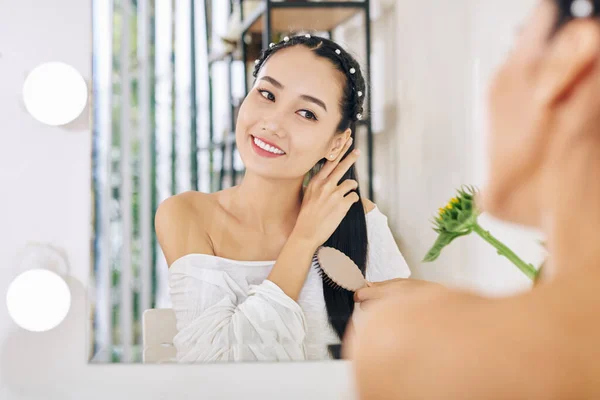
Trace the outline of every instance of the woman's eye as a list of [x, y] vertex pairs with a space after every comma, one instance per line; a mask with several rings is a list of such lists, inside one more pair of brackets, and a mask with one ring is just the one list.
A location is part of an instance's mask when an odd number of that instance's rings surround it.
[[[312, 112], [307, 110], [302, 110], [298, 111], [299, 116], [300, 115], [304, 118], [309, 120], [313, 120], [316, 121], [317, 119], [316, 115]], [[262, 89], [258, 89], [258, 91], [262, 97], [263, 97], [269, 101], [273, 102], [275, 101], [275, 97], [272, 93], [267, 90]]]
[[299, 114], [305, 118], [310, 120], [314, 120], [316, 121], [317, 119], [315, 115], [315, 114], [310, 111], [306, 110], [303, 110], [299, 111]]
[[268, 100], [270, 101], [274, 101], [275, 100], [275, 96], [270, 92], [266, 90], [259, 90], [259, 93]]

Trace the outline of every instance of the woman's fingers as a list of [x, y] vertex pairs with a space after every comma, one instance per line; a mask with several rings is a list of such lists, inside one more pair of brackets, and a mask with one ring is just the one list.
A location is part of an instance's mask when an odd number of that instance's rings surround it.
[[382, 297], [382, 286], [373, 286], [369, 287], [363, 288], [355, 292], [354, 297], [355, 302], [364, 302], [376, 299]]
[[353, 204], [361, 200], [359, 196], [356, 192], [352, 192], [345, 196], [343, 200], [345, 208], [345, 212], [347, 212]]
[[328, 160], [318, 173], [316, 174], [314, 178], [322, 180], [328, 179], [327, 178], [340, 162], [352, 144], [353, 142], [353, 138], [349, 138], [346, 142], [342, 150], [339, 154], [337, 158], [333, 160]]
[[338, 186], [337, 192], [343, 196], [344, 196], [350, 192], [357, 189], [358, 187], [358, 182], [355, 180], [348, 179], [344, 181]]
[[369, 286], [358, 290], [354, 296], [355, 301], [361, 302], [383, 298], [389, 294], [417, 285], [421, 285], [419, 281], [401, 278], [380, 282], [371, 282]]
[[358, 158], [360, 154], [360, 149], [356, 149], [349, 154], [345, 159], [338, 163], [330, 174], [326, 179], [333, 184], [337, 186], [338, 182], [342, 179], [345, 173], [354, 165]]

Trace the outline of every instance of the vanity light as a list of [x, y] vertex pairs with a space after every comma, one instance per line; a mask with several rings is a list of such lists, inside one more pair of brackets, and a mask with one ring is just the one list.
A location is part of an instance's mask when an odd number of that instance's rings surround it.
[[84, 110], [88, 101], [88, 90], [86, 82], [79, 72], [70, 65], [60, 62], [48, 62], [38, 66], [29, 73], [23, 85], [23, 98], [27, 111], [37, 120], [47, 125], [58, 126], [68, 124], [77, 118]]
[[57, 267], [67, 269], [66, 261], [59, 252], [49, 246], [35, 245], [27, 248], [24, 262], [19, 264], [29, 269], [19, 274], [11, 283], [6, 294], [6, 302], [9, 314], [16, 324], [22, 328], [34, 332], [43, 332], [53, 329], [61, 323], [69, 312], [71, 301], [70, 289], [62, 276], [52, 270]]

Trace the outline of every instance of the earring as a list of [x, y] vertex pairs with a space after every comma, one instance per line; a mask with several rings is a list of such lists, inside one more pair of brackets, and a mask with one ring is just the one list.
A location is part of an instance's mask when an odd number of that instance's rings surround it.
[[332, 159], [336, 158], [334, 157], [336, 156], [332, 153], [333, 154], [330, 154], [329, 158]]
[[576, 0], [571, 3], [570, 11], [572, 15], [576, 18], [585, 18], [589, 17], [593, 14], [594, 10], [594, 6], [591, 0]]

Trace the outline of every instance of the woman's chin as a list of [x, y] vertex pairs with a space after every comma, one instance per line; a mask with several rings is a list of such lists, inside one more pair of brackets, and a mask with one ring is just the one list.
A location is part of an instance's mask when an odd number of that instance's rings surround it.
[[260, 163], [250, 163], [246, 165], [246, 174], [251, 174], [255, 176], [258, 176], [262, 178], [276, 180], [283, 179], [287, 178], [283, 175], [282, 175], [280, 171], [274, 171], [273, 168], [265, 165], [260, 165]]
[[304, 175], [301, 171], [295, 172], [289, 169], [289, 164], [285, 165], [281, 162], [287, 155], [283, 156], [281, 159], [275, 158], [276, 159], [262, 157], [254, 152], [252, 148], [241, 149], [240, 154], [245, 167], [246, 175], [252, 174], [251, 175], [260, 177], [264, 179], [286, 181], [303, 181]]
[[245, 164], [245, 174], [246, 176], [250, 175], [254, 177], [258, 177], [265, 180], [274, 181], [278, 181], [283, 184], [285, 182], [296, 182], [294, 181], [303, 182], [304, 176], [302, 175], [294, 174], [289, 171], [282, 170], [281, 168], [275, 168], [271, 165], [265, 165], [265, 163], [257, 162], [253, 160]]

